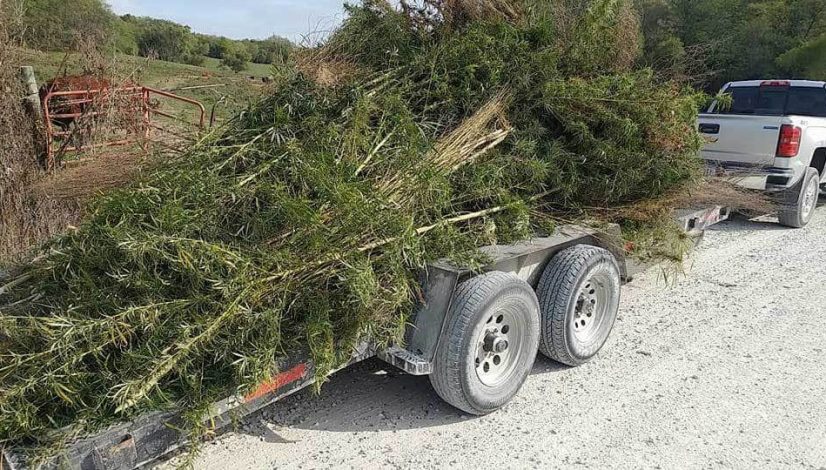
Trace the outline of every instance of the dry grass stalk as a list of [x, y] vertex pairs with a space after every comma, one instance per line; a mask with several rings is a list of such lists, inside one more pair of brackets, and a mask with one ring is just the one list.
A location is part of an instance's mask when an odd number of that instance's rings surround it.
[[428, 159], [435, 165], [446, 170], [453, 171], [466, 164], [471, 163], [504, 141], [510, 134], [512, 129], [506, 117], [507, 107], [510, 99], [508, 91], [502, 91], [489, 101], [469, 118], [465, 120], [454, 130], [439, 140]]
[[659, 198], [647, 200], [616, 208], [612, 212], [613, 217], [618, 220], [635, 221], [645, 222], [663, 216], [669, 216], [674, 208], [703, 208], [715, 206], [729, 207], [734, 210], [763, 214], [774, 212], [777, 208], [775, 203], [762, 193], [744, 189], [722, 179], [718, 178], [709, 178], [697, 185], [677, 189]]
[[643, 37], [640, 33], [640, 20], [639, 15], [631, 1], [622, 1], [618, 8], [617, 17], [616, 37], [615, 44], [621, 45], [617, 50], [615, 70], [622, 72], [632, 70], [641, 53]]
[[66, 166], [63, 170], [39, 181], [32, 186], [33, 191], [51, 199], [68, 201], [73, 200], [82, 202], [107, 190], [124, 186], [134, 181], [140, 175], [142, 170], [146, 170], [149, 157], [142, 151], [138, 149], [111, 149], [105, 153], [98, 153], [94, 159]]
[[[506, 116], [510, 96], [508, 91], [501, 91], [471, 116], [463, 121], [452, 131], [448, 133], [437, 141], [432, 151], [427, 154], [424, 160], [424, 166], [449, 174], [454, 172], [463, 166], [472, 163], [505, 141], [512, 131]], [[379, 190], [396, 204], [404, 204], [417, 195], [409, 191], [408, 177], [403, 174], [399, 174], [379, 182]], [[360, 167], [359, 172], [366, 166], [370, 159], [369, 155], [367, 161]]]
[[350, 82], [362, 75], [362, 71], [352, 60], [338, 56], [331, 48], [325, 47], [305, 50], [296, 53], [296, 68], [305, 76], [320, 86], [334, 88]]
[[521, 19], [523, 14], [520, 7], [520, 3], [512, 0], [437, 0], [441, 5], [440, 7], [446, 19], [453, 21], [460, 19], [465, 21], [484, 20], [504, 18], [510, 21], [517, 21]]

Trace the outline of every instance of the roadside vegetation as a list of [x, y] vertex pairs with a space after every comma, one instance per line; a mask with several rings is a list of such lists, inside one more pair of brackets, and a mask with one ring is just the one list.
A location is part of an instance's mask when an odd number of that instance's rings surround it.
[[0, 147], [0, 270], [10, 262], [18, 260], [33, 247], [52, 237], [64, 232], [68, 226], [79, 222], [81, 210], [76, 201], [56, 200], [43, 194], [33, 187], [44, 175], [38, 158], [42, 145], [37, 121], [21, 104], [20, 82], [18, 65], [21, 59], [18, 49], [9, 45], [13, 43], [12, 29], [3, 26], [3, 19], [12, 17], [8, 10], [10, 3], [0, 3], [0, 91]]
[[[45, 52], [20, 47], [19, 36], [2, 40], [1, 88], [15, 93], [3, 93], [3, 126], [1, 130], [0, 164], [5, 170], [0, 178], [0, 212], [3, 220], [0, 224], [0, 270], [19, 260], [50, 237], [80, 223], [89, 198], [109, 189], [127, 184], [137, 178], [142, 168], [155, 160], [163, 161], [169, 156], [152, 151], [146, 159], [140, 149], [128, 147], [101, 150], [85, 156], [88, 161], [82, 168], [63, 169], [53, 174], [45, 173], [43, 165], [44, 140], [43, 129], [34, 116], [19, 105], [21, 89], [19, 74], [19, 65], [33, 65], [38, 78], [46, 80], [56, 76], [89, 74], [105, 78], [115, 84], [137, 83], [197, 100], [205, 106], [207, 123], [214, 117], [214, 127], [220, 127], [260, 98], [268, 86], [261, 79], [272, 74], [272, 66], [258, 65], [262, 70], [249, 70], [240, 76], [220, 66], [217, 59], [208, 59], [202, 67], [120, 54], [110, 55], [89, 48], [75, 52]], [[189, 121], [194, 121], [194, 114], [190, 108], [167, 101], [164, 109]], [[186, 132], [192, 132], [193, 128], [181, 128]], [[156, 149], [168, 153], [169, 149]]]

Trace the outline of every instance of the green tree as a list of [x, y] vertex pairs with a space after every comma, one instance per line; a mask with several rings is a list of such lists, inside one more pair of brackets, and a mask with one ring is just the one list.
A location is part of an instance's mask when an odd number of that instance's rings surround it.
[[233, 48], [233, 41], [225, 37], [208, 36], [208, 47], [207, 56], [216, 59], [223, 59], [226, 54]]
[[142, 18], [137, 36], [137, 42], [140, 55], [147, 57], [151, 56], [165, 61], [183, 61], [190, 54], [190, 46], [195, 40], [189, 28], [170, 21]]
[[668, 0], [637, 0], [636, 5], [639, 11], [641, 29], [643, 37], [643, 63], [658, 69], [669, 68], [683, 61], [686, 53], [683, 41], [679, 36], [678, 20]]
[[102, 45], [108, 43], [113, 34], [113, 28], [116, 17], [105, 3], [100, 0], [24, 0], [24, 24], [23, 41], [30, 47], [43, 50], [65, 50], [76, 46], [79, 39], [87, 39]]
[[236, 72], [240, 72], [246, 70], [251, 57], [248, 51], [243, 47], [234, 45], [229, 51], [225, 52], [222, 60], [221, 65], [230, 69]]
[[[794, 64], [798, 73], [805, 73], [789, 52], [809, 45], [815, 50], [814, 40], [826, 32], [826, 3], [822, 0], [636, 0], [645, 38], [644, 60], [655, 68], [695, 58], [687, 52], [691, 50], [701, 63], [702, 68], [711, 78], [706, 84], [711, 91], [728, 81], [780, 76], [793, 70], [788, 68]], [[800, 56], [808, 54], [801, 49]]]
[[188, 50], [181, 61], [190, 65], [202, 66], [206, 59], [209, 49], [209, 43], [202, 36], [194, 35], [190, 37], [188, 44]]
[[122, 17], [116, 18], [113, 23], [114, 41], [114, 49], [118, 52], [129, 55], [138, 55], [139, 49], [137, 38], [137, 30], [129, 15]]
[[824, 34], [800, 46], [785, 53], [778, 58], [778, 65], [788, 72], [793, 77], [826, 80], [826, 32]]
[[286, 62], [289, 58], [295, 46], [290, 40], [277, 36], [273, 36], [263, 41], [255, 41], [257, 47], [257, 51], [252, 58], [252, 62], [262, 64], [281, 64]]

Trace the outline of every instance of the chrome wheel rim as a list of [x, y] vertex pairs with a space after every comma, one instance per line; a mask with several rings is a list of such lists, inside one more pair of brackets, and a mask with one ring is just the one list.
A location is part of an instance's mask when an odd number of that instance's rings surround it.
[[518, 308], [503, 308], [487, 316], [486, 321], [476, 339], [477, 350], [475, 360], [475, 368], [477, 376], [481, 383], [490, 387], [496, 387], [501, 385], [509, 379], [518, 364], [523, 345], [523, 341], [528, 327], [526, 319], [518, 313]]
[[808, 219], [814, 209], [818, 197], [819, 189], [818, 183], [816, 179], [812, 179], [810, 183], [807, 187], [803, 195], [803, 203], [801, 213], [803, 220]]
[[595, 274], [584, 282], [578, 293], [573, 313], [570, 321], [572, 330], [576, 339], [582, 343], [590, 343], [598, 339], [603, 323], [608, 316], [608, 311], [611, 306], [611, 280], [607, 274], [601, 272]]

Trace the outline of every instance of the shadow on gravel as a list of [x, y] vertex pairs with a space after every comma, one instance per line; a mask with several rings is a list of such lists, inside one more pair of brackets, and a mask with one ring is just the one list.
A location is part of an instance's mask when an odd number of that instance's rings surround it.
[[[377, 359], [371, 359], [336, 374], [326, 383], [320, 395], [305, 390], [283, 400], [249, 417], [247, 422], [260, 424], [242, 427], [239, 431], [275, 443], [290, 443], [264, 424], [271, 424], [274, 428], [285, 427], [334, 432], [396, 431], [440, 426], [476, 418], [446, 404], [435, 392], [431, 386], [428, 377], [408, 375]], [[570, 368], [539, 355], [531, 372], [532, 376], [562, 371]]]
[[731, 214], [729, 220], [716, 224], [706, 230], [713, 232], [728, 232], [751, 231], [779, 231], [794, 230], [778, 224], [776, 217], [770, 216], [764, 216], [751, 218], [750, 216], [735, 212]]
[[[747, 230], [750, 231], [773, 231], [794, 230], [794, 229], [777, 224], [777, 219], [775, 215], [770, 215], [756, 216], [742, 213], [734, 211], [728, 220], [720, 223], [709, 228], [708, 231], [734, 232]], [[826, 195], [821, 194], [817, 205], [817, 209], [819, 213], [823, 212], [826, 205]]]

